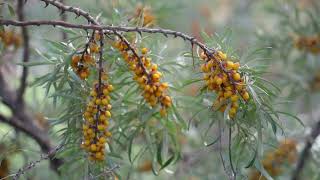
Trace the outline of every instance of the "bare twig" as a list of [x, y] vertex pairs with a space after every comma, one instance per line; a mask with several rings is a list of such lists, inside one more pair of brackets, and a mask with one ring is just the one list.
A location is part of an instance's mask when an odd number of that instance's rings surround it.
[[[20, 86], [18, 90], [17, 97], [17, 106], [24, 105], [23, 97], [27, 84], [26, 79], [27, 81], [28, 73], [28, 67], [24, 66], [23, 69], [20, 82]], [[25, 63], [29, 61], [30, 52], [29, 51], [29, 37], [27, 27], [23, 26], [21, 27], [23, 39], [23, 57], [22, 61]], [[24, 0], [18, 0], [17, 5], [17, 12], [18, 20], [21, 21], [25, 21], [25, 17], [23, 8], [24, 4]]]
[[317, 137], [319, 136], [320, 132], [320, 119], [312, 128], [310, 136], [306, 138], [305, 146], [302, 151], [299, 157], [299, 159], [297, 163], [296, 167], [293, 172], [291, 180], [298, 180], [307, 160], [308, 160], [310, 153], [310, 151]]

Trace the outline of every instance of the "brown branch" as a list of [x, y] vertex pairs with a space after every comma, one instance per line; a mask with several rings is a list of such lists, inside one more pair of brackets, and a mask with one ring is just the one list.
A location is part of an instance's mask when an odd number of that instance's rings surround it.
[[300, 179], [300, 176], [301, 172], [302, 172], [307, 160], [308, 160], [310, 153], [310, 151], [317, 137], [319, 136], [320, 132], [320, 119], [312, 128], [310, 136], [306, 138], [305, 146], [302, 151], [299, 157], [299, 159], [295, 169], [294, 168], [293, 174], [291, 180], [296, 180]]
[[79, 8], [77, 8], [70, 6], [64, 5], [63, 3], [56, 0], [39, 0], [42, 1], [46, 4], [46, 7], [50, 4], [54, 6], [60, 10], [62, 14], [63, 13], [66, 12], [64, 11], [71, 12], [77, 15], [77, 17], [81, 16], [85, 18], [88, 22], [94, 24], [94, 25], [98, 25], [99, 23], [87, 12]]
[[26, 26], [39, 26], [44, 25], [61, 26], [69, 28], [71, 28], [89, 30], [110, 30], [106, 33], [112, 34], [116, 31], [121, 32], [132, 32], [158, 34], [162, 34], [166, 36], [171, 35], [175, 37], [179, 37], [194, 44], [198, 46], [203, 50], [211, 54], [215, 52], [215, 50], [207, 47], [206, 45], [197, 40], [193, 37], [181, 32], [170, 30], [168, 29], [150, 28], [129, 27], [123, 26], [93, 25], [81, 25], [68, 23], [61, 21], [29, 21], [22, 22], [20, 21], [6, 20], [0, 19], [0, 25]]
[[[22, 71], [20, 83], [20, 87], [18, 88], [17, 99], [17, 105], [19, 106], [24, 105], [23, 97], [27, 84], [26, 79], [27, 81], [28, 73], [28, 67], [24, 66]], [[21, 27], [23, 39], [23, 57], [22, 61], [25, 63], [29, 61], [30, 54], [29, 51], [29, 37], [27, 27], [23, 26]], [[17, 5], [17, 10], [16, 10], [19, 22], [20, 21], [25, 21], [25, 17], [23, 7], [25, 2], [23, 1], [25, 0], [18, 0]]]

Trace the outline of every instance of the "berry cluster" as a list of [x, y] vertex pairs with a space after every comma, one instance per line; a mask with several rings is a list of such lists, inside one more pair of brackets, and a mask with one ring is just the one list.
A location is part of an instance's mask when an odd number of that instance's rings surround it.
[[294, 45], [297, 49], [302, 50], [304, 50], [311, 53], [316, 54], [320, 53], [320, 35], [317, 35], [313, 36], [303, 36], [295, 37], [294, 41]]
[[160, 103], [161, 107], [160, 111], [160, 115], [164, 117], [167, 115], [167, 108], [171, 106], [172, 102], [171, 97], [166, 94], [168, 87], [168, 83], [159, 82], [161, 81], [162, 73], [158, 71], [158, 65], [151, 62], [151, 58], [147, 56], [148, 52], [148, 48], [141, 48], [141, 56], [139, 57], [130, 51], [128, 47], [125, 42], [119, 41], [114, 46], [121, 52], [124, 59], [128, 65], [130, 69], [134, 74], [133, 79], [138, 83], [140, 87], [143, 91], [143, 96], [146, 101], [149, 105], [153, 107]]
[[[280, 143], [280, 144], [276, 150], [267, 153], [262, 161], [262, 164], [264, 168], [268, 173], [270, 176], [274, 177], [278, 176], [282, 174], [283, 170], [282, 166], [285, 164], [292, 164], [296, 161], [297, 155], [296, 143], [295, 141], [291, 139], [287, 139]], [[249, 180], [261, 180], [266, 179], [266, 178], [262, 176], [260, 172], [256, 170], [252, 170], [249, 176]]]
[[211, 56], [205, 53], [201, 53], [200, 58], [206, 62], [201, 65], [201, 70], [204, 74], [204, 78], [208, 90], [213, 91], [217, 93], [217, 98], [213, 104], [214, 108], [220, 110], [218, 111], [224, 112], [226, 109], [229, 103], [231, 103], [231, 106], [228, 112], [230, 118], [234, 118], [236, 116], [237, 110], [239, 106], [238, 101], [241, 96], [243, 100], [248, 101], [250, 97], [248, 92], [247, 92], [245, 84], [243, 79], [238, 71], [240, 65], [238, 62], [234, 63], [227, 56], [227, 55], [220, 51], [218, 51]]
[[17, 47], [21, 46], [22, 42], [22, 38], [20, 34], [18, 34], [13, 31], [0, 31], [0, 40], [3, 42], [4, 46], [4, 47], [8, 47], [13, 46], [16, 48], [19, 48]]
[[71, 62], [71, 66], [74, 72], [83, 80], [88, 78], [90, 74], [90, 72], [89, 67], [95, 65], [95, 57], [98, 52], [99, 54], [100, 48], [100, 46], [96, 42], [100, 40], [100, 36], [98, 32], [97, 32], [93, 34], [93, 36], [85, 49], [82, 53], [83, 54], [77, 54], [72, 57]]
[[82, 129], [83, 131], [83, 140], [81, 145], [89, 154], [89, 159], [97, 161], [103, 161], [105, 157], [105, 153], [104, 152], [105, 148], [105, 144], [107, 140], [111, 136], [111, 132], [108, 131], [109, 121], [111, 117], [111, 113], [110, 111], [112, 107], [110, 103], [110, 98], [109, 93], [113, 90], [113, 86], [107, 83], [102, 83], [100, 87], [98, 83], [95, 83], [93, 88], [90, 94], [90, 99], [83, 114], [84, 121]]

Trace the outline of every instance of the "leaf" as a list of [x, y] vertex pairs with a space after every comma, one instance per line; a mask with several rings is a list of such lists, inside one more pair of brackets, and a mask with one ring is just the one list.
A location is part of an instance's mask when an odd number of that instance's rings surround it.
[[296, 116], [289, 113], [280, 111], [275, 111], [278, 113], [286, 115], [293, 118], [299, 122], [303, 127], [305, 127], [304, 123]]
[[174, 159], [174, 155], [173, 155], [161, 166], [160, 170], [162, 170], [163, 169], [169, 165], [170, 165], [170, 164]]
[[162, 143], [160, 143], [159, 145], [158, 143], [157, 152], [157, 161], [160, 165], [162, 168]]
[[51, 65], [55, 64], [54, 62], [46, 61], [38, 61], [40, 62], [36, 61], [32, 61], [34, 62], [20, 62], [15, 64], [20, 65], [27, 67], [33, 66], [46, 65]]
[[245, 168], [249, 168], [253, 165], [254, 165], [257, 155], [257, 150], [255, 150], [254, 155], [250, 162], [249, 162], [247, 166], [245, 166]]
[[172, 108], [176, 116], [178, 121], [179, 121], [182, 126], [183, 129], [186, 129], [187, 127], [187, 125], [185, 121], [178, 111], [174, 105], [173, 104]]
[[9, 4], [7, 4], [7, 6], [9, 10], [11, 16], [15, 16], [15, 12], [13, 7]]

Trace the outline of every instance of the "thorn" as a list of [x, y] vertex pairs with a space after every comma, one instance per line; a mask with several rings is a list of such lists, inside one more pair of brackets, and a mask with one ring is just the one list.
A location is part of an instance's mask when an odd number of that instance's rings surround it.
[[48, 7], [49, 3], [47, 2], [45, 2], [45, 7], [44, 8]]
[[168, 35], [165, 33], [162, 34], [167, 38], [168, 38]]

